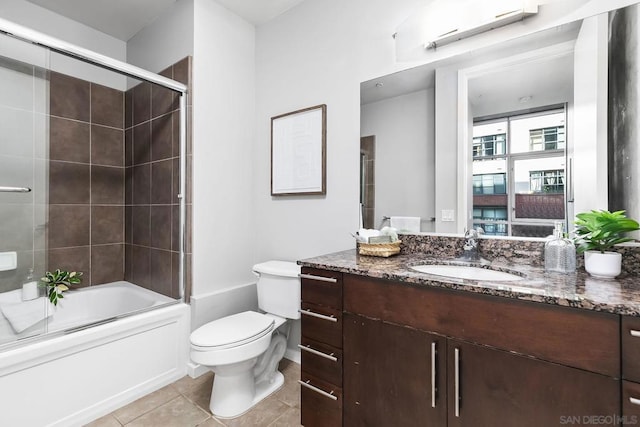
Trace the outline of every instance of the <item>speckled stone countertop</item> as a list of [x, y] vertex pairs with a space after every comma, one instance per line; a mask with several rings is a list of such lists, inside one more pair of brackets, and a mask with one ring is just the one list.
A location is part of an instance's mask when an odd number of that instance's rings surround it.
[[422, 252], [403, 251], [398, 255], [385, 258], [359, 255], [354, 249], [297, 261], [301, 266], [325, 269], [347, 273], [408, 283], [417, 285], [458, 290], [556, 305], [565, 306], [625, 315], [640, 316], [640, 276], [625, 272], [613, 281], [593, 278], [580, 267], [575, 274], [546, 273], [539, 262], [514, 261], [504, 257], [497, 257], [491, 264], [492, 269], [516, 271], [524, 276], [522, 280], [496, 282], [449, 278], [422, 273], [412, 270], [411, 266], [422, 264], [437, 263], [449, 260], [445, 255], [436, 257], [428, 251]]

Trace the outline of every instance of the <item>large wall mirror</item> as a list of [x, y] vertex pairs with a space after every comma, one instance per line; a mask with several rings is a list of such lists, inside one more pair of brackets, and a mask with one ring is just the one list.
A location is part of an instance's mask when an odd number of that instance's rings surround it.
[[555, 221], [563, 221], [570, 230], [576, 213], [592, 209], [625, 209], [631, 217], [640, 217], [639, 194], [640, 165], [638, 151], [638, 62], [637, 37], [640, 6], [633, 5], [501, 42], [488, 47], [361, 83], [361, 199], [365, 227], [381, 227], [389, 216], [420, 216], [422, 232], [460, 233], [471, 227], [480, 227], [489, 235], [525, 237], [545, 237], [550, 234]]

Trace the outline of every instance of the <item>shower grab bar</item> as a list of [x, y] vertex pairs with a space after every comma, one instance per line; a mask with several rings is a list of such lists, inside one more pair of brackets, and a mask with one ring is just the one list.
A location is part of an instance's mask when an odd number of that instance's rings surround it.
[[18, 187], [0, 186], [0, 192], [21, 193], [27, 193], [32, 191], [31, 188], [25, 187]]

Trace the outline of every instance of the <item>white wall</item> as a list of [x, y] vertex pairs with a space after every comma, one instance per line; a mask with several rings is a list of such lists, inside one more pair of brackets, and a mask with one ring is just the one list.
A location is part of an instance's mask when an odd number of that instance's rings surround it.
[[255, 30], [253, 26], [211, 0], [194, 0], [193, 134], [194, 152], [193, 173], [193, 295], [209, 293], [256, 281], [250, 269], [254, 263], [254, 249], [259, 243], [255, 232], [253, 219], [261, 214], [253, 206], [253, 149], [255, 113]]
[[[253, 162], [254, 167], [253, 194], [255, 201], [256, 235], [256, 260], [276, 259], [295, 260], [356, 247], [350, 233], [358, 228], [358, 177], [360, 124], [359, 85], [372, 71], [382, 74], [395, 71], [393, 34], [398, 26], [422, 1], [401, 0], [391, 3], [381, 0], [307, 0], [279, 17], [257, 28], [256, 45], [256, 132]], [[327, 196], [271, 197], [270, 192], [270, 117], [322, 103], [327, 104]]]
[[575, 77], [574, 84], [574, 110], [571, 128], [574, 142], [573, 153], [574, 176], [581, 178], [574, 180], [574, 191], [575, 201], [573, 208], [575, 214], [593, 209], [608, 209], [607, 147], [602, 141], [607, 141], [608, 68], [607, 68], [608, 16], [597, 16], [585, 20], [575, 45], [574, 62]]
[[189, 55], [193, 55], [194, 45], [194, 0], [178, 0], [151, 24], [141, 30], [127, 42], [127, 61], [144, 69], [155, 72], [159, 72]]
[[[376, 185], [374, 225], [379, 229], [383, 216], [418, 216], [422, 218], [422, 231], [431, 231], [432, 223], [427, 220], [434, 215], [435, 164], [434, 153], [434, 90], [433, 88], [363, 105], [361, 111], [361, 136], [376, 135], [375, 148], [376, 154], [375, 171]], [[405, 171], [413, 171], [409, 176]]]
[[[22, 0], [1, 0], [0, 5], [0, 17], [34, 30], [96, 52], [126, 62], [126, 43], [113, 37], [26, 1]], [[126, 83], [126, 77], [117, 74], [58, 54], [51, 53], [50, 66], [52, 70], [119, 89], [124, 90]]]

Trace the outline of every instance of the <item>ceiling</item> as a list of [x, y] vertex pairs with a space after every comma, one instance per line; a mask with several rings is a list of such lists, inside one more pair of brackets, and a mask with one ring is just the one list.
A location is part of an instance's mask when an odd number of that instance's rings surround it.
[[[167, 9], [173, 5], [177, 0], [26, 0], [32, 3], [110, 35], [126, 42], [143, 28], [151, 23]], [[304, 0], [214, 0], [256, 26], [268, 21], [283, 13]]]

